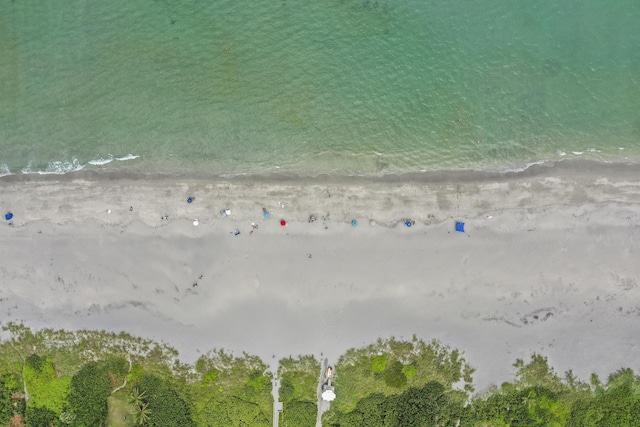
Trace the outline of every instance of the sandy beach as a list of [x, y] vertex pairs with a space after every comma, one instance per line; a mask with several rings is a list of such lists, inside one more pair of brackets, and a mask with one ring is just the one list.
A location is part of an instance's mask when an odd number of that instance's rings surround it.
[[[180, 350], [183, 361], [194, 362], [200, 353], [215, 347], [257, 354], [274, 367], [280, 357], [301, 354], [323, 355], [333, 361], [348, 348], [363, 346], [380, 337], [437, 339], [460, 350], [477, 371], [473, 378], [478, 390], [511, 378], [514, 361], [539, 351], [561, 373], [569, 369], [585, 380], [592, 371], [604, 375], [625, 366], [640, 370], [640, 262], [640, 166], [589, 162], [564, 162], [551, 166], [534, 166], [520, 173], [443, 172], [377, 178], [207, 177], [171, 177], [82, 172], [65, 175], [17, 175], [0, 177], [0, 208], [3, 216], [0, 231], [0, 322], [21, 321], [32, 327], [119, 329], [166, 342]], [[465, 221], [465, 233], [455, 232], [455, 221]], [[413, 227], [405, 227], [403, 219], [415, 221]], [[11, 221], [3, 220], [6, 212], [14, 213]], [[232, 213], [224, 218], [220, 213], [227, 208]], [[262, 208], [272, 215], [266, 220]]]

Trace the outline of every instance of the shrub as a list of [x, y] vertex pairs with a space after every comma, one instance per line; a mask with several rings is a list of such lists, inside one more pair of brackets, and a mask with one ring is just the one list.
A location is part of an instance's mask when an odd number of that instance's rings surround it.
[[195, 371], [201, 374], [207, 372], [207, 362], [204, 356], [201, 356], [197, 361], [195, 365]]
[[317, 401], [318, 373], [321, 368], [320, 363], [311, 355], [299, 356], [295, 359], [291, 357], [279, 360], [278, 374], [281, 384], [279, 392], [280, 400], [284, 403], [293, 401], [308, 402], [314, 403]]
[[[265, 414], [257, 404], [246, 401], [238, 397], [230, 396], [219, 401], [213, 400], [205, 407], [199, 415], [199, 424], [209, 426], [240, 426], [263, 427], [271, 427], [271, 422], [270, 417]], [[291, 426], [295, 425], [290, 423]]]
[[25, 360], [25, 364], [26, 366], [31, 368], [37, 372], [41, 371], [44, 364], [45, 360], [37, 354], [33, 353]]
[[407, 384], [407, 378], [403, 372], [403, 367], [402, 363], [398, 361], [393, 361], [395, 362], [391, 363], [384, 372], [384, 380], [387, 385], [391, 387], [400, 388]]
[[5, 385], [4, 378], [0, 378], [0, 425], [6, 425], [9, 420], [13, 415], [12, 400], [12, 393], [10, 389]]
[[26, 411], [26, 427], [45, 427], [54, 426], [56, 421], [59, 419], [55, 412], [47, 408], [43, 407], [37, 407], [29, 406]]
[[443, 394], [445, 390], [444, 386], [436, 382], [430, 382], [421, 388], [411, 388], [399, 395], [390, 398], [393, 406], [390, 416], [391, 420], [387, 420], [387, 424], [401, 426], [428, 426], [435, 425], [435, 421], [440, 413], [442, 408], [446, 402], [446, 398]]
[[219, 372], [217, 369], [211, 369], [205, 373], [202, 380], [202, 384], [205, 385], [210, 385], [215, 383], [217, 379]]
[[287, 425], [299, 427], [313, 427], [316, 425], [317, 409], [317, 405], [309, 402], [293, 401], [291, 402], [285, 403], [282, 415], [283, 425]]
[[144, 369], [141, 365], [137, 364], [133, 364], [131, 369], [127, 375], [126, 377], [128, 382], [131, 383], [136, 383], [139, 379], [144, 373]]
[[372, 371], [375, 373], [380, 373], [384, 372], [387, 366], [387, 361], [389, 356], [386, 354], [382, 355], [380, 355], [373, 358], [372, 361]]
[[288, 402], [293, 398], [295, 390], [294, 386], [291, 380], [287, 378], [283, 378], [280, 384], [279, 393], [279, 399], [283, 402]]
[[150, 413], [148, 425], [156, 427], [190, 427], [195, 425], [191, 417], [191, 412], [187, 404], [180, 397], [173, 387], [169, 382], [151, 374], [144, 374], [137, 384], [141, 392], [146, 394], [145, 404], [147, 402]]
[[415, 366], [413, 365], [407, 365], [403, 366], [402, 371], [406, 378], [409, 379], [413, 378], [417, 374], [417, 370]]
[[69, 408], [70, 412], [76, 416], [76, 420], [75, 424], [78, 426], [90, 427], [102, 425], [107, 418], [108, 410], [107, 398], [109, 397], [111, 391], [110, 382], [107, 370], [97, 362], [89, 362], [81, 368], [77, 374], [72, 377], [70, 387], [71, 388], [68, 398]]

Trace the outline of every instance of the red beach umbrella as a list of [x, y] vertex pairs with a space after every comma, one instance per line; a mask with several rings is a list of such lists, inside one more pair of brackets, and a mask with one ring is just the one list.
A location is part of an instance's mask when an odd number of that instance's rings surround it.
[[281, 227], [282, 225], [283, 227], [287, 225], [286, 221], [283, 219], [281, 219], [280, 223]]

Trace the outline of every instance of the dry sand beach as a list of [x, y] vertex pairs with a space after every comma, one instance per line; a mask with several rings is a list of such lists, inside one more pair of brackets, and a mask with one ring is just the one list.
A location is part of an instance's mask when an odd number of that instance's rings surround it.
[[[621, 367], [640, 369], [640, 182], [640, 166], [565, 161], [554, 166], [534, 166], [521, 173], [498, 174], [475, 172], [432, 173], [382, 178], [331, 178], [241, 177], [237, 178], [132, 176], [83, 172], [59, 176], [20, 175], [0, 177], [0, 209], [15, 216], [0, 227], [0, 322], [23, 321], [29, 326], [73, 329], [88, 328], [124, 330], [175, 345], [184, 361], [194, 361], [199, 353], [215, 347], [258, 354], [268, 363], [283, 356], [313, 353], [335, 359], [348, 348], [364, 345], [382, 336], [434, 338], [463, 351], [469, 363], [476, 368], [475, 383], [479, 389], [511, 378], [513, 361], [540, 351], [560, 373], [570, 369], [585, 380], [591, 372], [606, 374]], [[466, 233], [454, 232], [455, 220], [466, 222]], [[402, 224], [403, 217], [417, 221], [411, 229]], [[262, 207], [269, 209], [272, 218], [263, 219]], [[222, 209], [231, 209], [231, 216], [221, 217]], [[309, 214], [319, 219], [309, 224]]]

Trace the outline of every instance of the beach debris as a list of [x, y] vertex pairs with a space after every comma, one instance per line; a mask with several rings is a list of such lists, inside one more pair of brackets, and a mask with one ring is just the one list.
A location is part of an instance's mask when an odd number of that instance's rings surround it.
[[286, 227], [287, 223], [286, 220], [282, 219], [280, 220], [280, 224], [282, 227]]
[[455, 226], [455, 231], [460, 232], [465, 232], [465, 224], [464, 222], [456, 221]]
[[112, 210], [111, 212], [111, 209], [107, 209], [106, 212], [107, 214], [111, 214]]
[[194, 200], [195, 202], [195, 198], [190, 196], [190, 197], [187, 198], [187, 203], [191, 204]]
[[308, 221], [309, 223], [313, 223], [313, 222], [317, 221], [317, 217], [315, 215], [311, 214], [310, 215]]
[[130, 211], [133, 211], [133, 206], [131, 206], [130, 209]]
[[194, 226], [198, 226], [199, 225], [199, 221], [196, 217], [196, 219], [194, 219], [193, 224]]
[[376, 226], [377, 224], [376, 220], [372, 219], [369, 221], [369, 225], [372, 227]]
[[221, 211], [221, 216], [224, 217], [231, 215], [231, 210], [229, 209], [225, 209]]
[[13, 217], [14, 216], [11, 212], [7, 212], [5, 215], [5, 220], [10, 221]]
[[358, 225], [358, 221], [355, 219], [354, 219], [351, 221], [351, 225], [355, 227]]
[[233, 233], [235, 236], [239, 236], [241, 233], [239, 229], [235, 229]]
[[202, 274], [198, 277], [199, 278], [192, 283], [192, 288], [197, 288], [199, 285], [199, 281], [201, 281], [203, 279], [204, 275]]
[[310, 253], [308, 253], [307, 256], [309, 259], [312, 259], [312, 254]]
[[330, 215], [328, 212], [327, 214], [321, 217], [322, 221], [323, 221], [324, 229], [327, 230], [328, 230], [328, 227], [327, 222], [330, 222]]
[[270, 214], [267, 210], [266, 208], [261, 209], [263, 210], [263, 217], [266, 219], [270, 218]]
[[279, 202], [277, 203], [280, 208], [285, 208], [287, 205], [287, 203], [285, 202]]

